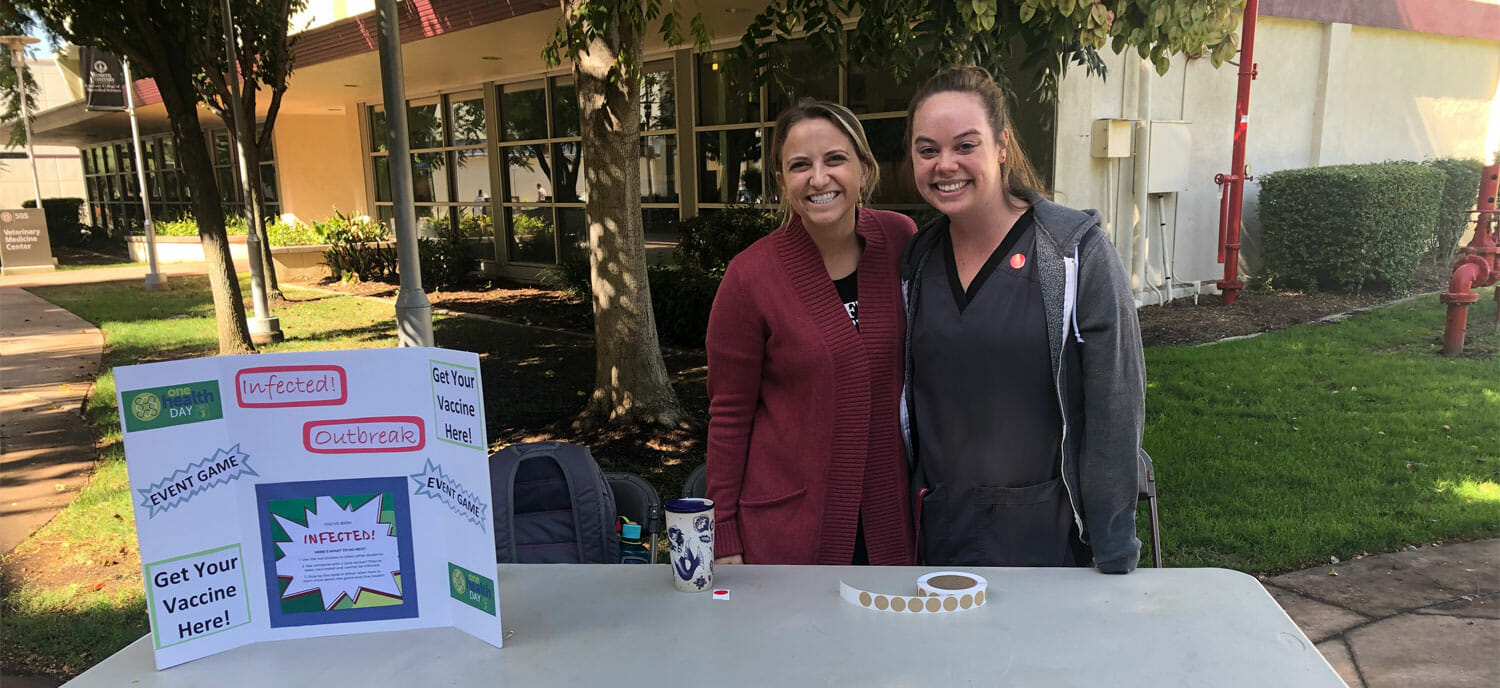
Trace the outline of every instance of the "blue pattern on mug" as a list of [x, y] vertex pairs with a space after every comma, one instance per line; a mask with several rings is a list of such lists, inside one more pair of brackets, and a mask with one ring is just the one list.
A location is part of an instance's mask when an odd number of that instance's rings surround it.
[[[694, 575], [702, 564], [702, 560], [692, 548], [687, 547], [684, 535], [677, 527], [669, 527], [668, 532], [668, 537], [671, 549], [678, 550], [678, 555], [674, 562], [674, 572], [682, 580], [686, 581], [693, 580]], [[701, 589], [704, 584], [701, 576], [695, 583]]]

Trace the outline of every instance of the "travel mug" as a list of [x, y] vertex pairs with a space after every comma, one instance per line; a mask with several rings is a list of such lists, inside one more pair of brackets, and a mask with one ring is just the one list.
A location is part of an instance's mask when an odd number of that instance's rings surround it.
[[696, 592], [713, 589], [714, 525], [713, 500], [700, 498], [671, 499], [665, 503], [666, 521], [670, 560], [674, 587], [682, 592]]

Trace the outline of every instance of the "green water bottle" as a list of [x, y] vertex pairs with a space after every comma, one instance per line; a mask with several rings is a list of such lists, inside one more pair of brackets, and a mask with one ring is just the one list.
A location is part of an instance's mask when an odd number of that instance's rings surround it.
[[624, 521], [620, 529], [620, 562], [626, 564], [651, 564], [648, 548], [643, 544], [641, 526], [622, 517]]

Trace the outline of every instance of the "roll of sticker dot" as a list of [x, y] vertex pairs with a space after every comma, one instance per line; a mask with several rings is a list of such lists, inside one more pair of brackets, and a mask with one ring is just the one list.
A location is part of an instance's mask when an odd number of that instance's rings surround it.
[[872, 592], [854, 588], [841, 580], [840, 585], [840, 597], [851, 604], [874, 610], [897, 613], [946, 613], [978, 608], [985, 604], [988, 597], [986, 579], [974, 574], [952, 571], [943, 571], [923, 575], [917, 581], [917, 592], [916, 596], [892, 595]]

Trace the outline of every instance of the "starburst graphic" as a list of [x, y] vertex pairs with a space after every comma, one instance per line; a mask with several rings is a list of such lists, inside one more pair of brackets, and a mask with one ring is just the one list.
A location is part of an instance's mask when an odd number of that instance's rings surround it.
[[237, 444], [229, 449], [219, 449], [211, 456], [190, 464], [186, 468], [174, 470], [172, 474], [138, 491], [141, 496], [140, 506], [149, 508], [148, 518], [187, 502], [193, 497], [219, 485], [229, 483], [243, 476], [260, 476], [248, 463], [249, 457]]
[[400, 598], [398, 540], [391, 525], [379, 521], [385, 495], [378, 495], [360, 506], [348, 509], [341, 507], [331, 496], [318, 496], [315, 501], [315, 508], [306, 510], [306, 526], [276, 514], [272, 515], [290, 539], [275, 541], [284, 555], [276, 561], [277, 577], [289, 581], [281, 596], [283, 600], [312, 593], [321, 593], [324, 609], [331, 610], [347, 599], [349, 604], [358, 605], [360, 592], [367, 591]]
[[441, 466], [427, 459], [422, 472], [408, 476], [418, 485], [413, 496], [426, 495], [444, 503], [453, 511], [467, 520], [483, 528], [487, 520], [488, 505], [480, 500], [475, 494], [465, 489], [463, 485], [443, 472]]

